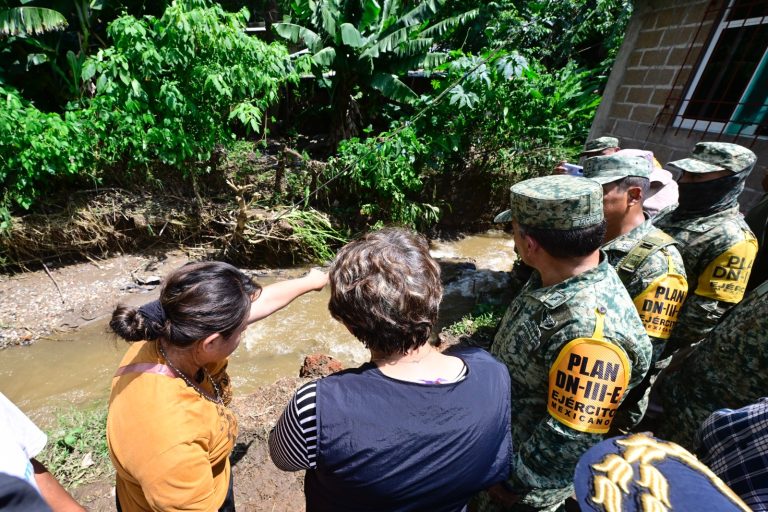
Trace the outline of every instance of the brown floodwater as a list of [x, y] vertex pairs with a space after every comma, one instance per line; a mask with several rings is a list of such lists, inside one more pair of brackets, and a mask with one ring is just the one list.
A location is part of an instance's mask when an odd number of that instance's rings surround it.
[[[111, 377], [127, 347], [126, 343], [112, 336], [107, 329], [108, 318], [103, 317], [73, 332], [42, 340], [29, 346], [13, 347], [0, 351], [0, 391], [38, 422], [48, 424], [57, 410], [87, 406], [108, 398]], [[328, 289], [299, 298], [283, 310], [251, 326], [246, 332], [240, 346], [232, 356], [229, 368], [235, 392], [241, 396], [285, 376], [296, 376], [305, 356], [314, 353], [329, 354], [347, 366], [359, 365], [369, 358], [368, 351], [337, 322], [327, 312]], [[451, 241], [433, 241], [431, 254], [440, 261], [447, 281], [440, 316], [440, 326], [451, 323], [470, 311], [478, 301], [485, 300], [506, 286], [507, 272], [511, 267], [513, 248], [511, 236], [501, 231], [491, 231]], [[288, 275], [299, 275], [302, 269], [292, 269]], [[261, 284], [268, 284], [275, 279], [258, 279]]]

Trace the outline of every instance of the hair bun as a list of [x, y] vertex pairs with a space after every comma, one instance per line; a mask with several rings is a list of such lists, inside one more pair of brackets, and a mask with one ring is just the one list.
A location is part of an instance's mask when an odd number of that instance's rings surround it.
[[113, 312], [109, 325], [113, 332], [127, 341], [140, 341], [146, 339], [156, 339], [157, 335], [152, 336], [149, 331], [153, 330], [149, 326], [150, 322], [146, 321], [144, 317], [137, 308], [120, 305]]

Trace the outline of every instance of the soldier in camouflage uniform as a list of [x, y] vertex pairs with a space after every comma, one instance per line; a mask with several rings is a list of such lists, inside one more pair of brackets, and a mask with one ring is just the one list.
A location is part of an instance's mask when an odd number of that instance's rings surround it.
[[511, 479], [481, 495], [476, 502], [480, 510], [559, 510], [572, 491], [572, 474], [579, 456], [607, 433], [624, 393], [642, 381], [649, 367], [652, 347], [630, 298], [614, 270], [598, 249], [605, 233], [601, 186], [585, 178], [557, 175], [523, 181], [511, 187], [511, 209], [497, 216], [496, 221], [512, 221], [516, 247], [522, 259], [537, 270], [506, 312], [490, 351], [508, 367], [512, 382], [512, 435], [515, 452]]
[[619, 433], [638, 423], [645, 413], [651, 385], [667, 360], [660, 360], [666, 341], [670, 337], [688, 289], [683, 261], [673, 238], [651, 224], [651, 219], [643, 212], [643, 203], [649, 189], [652, 165], [649, 160], [640, 156], [626, 156], [619, 154], [593, 157], [585, 161], [584, 176], [602, 185], [604, 210], [607, 227], [603, 250], [632, 298], [653, 346], [652, 366], [643, 382], [628, 394], [613, 423], [612, 432]]
[[661, 423], [655, 430], [658, 436], [675, 442], [693, 451], [697, 449], [695, 433], [707, 417], [716, 410], [724, 408], [737, 409], [748, 405], [765, 396], [768, 389], [768, 342], [765, 337], [768, 332], [768, 281], [748, 294], [744, 300], [729, 311], [703, 342], [696, 346], [680, 368], [659, 381], [660, 393], [665, 413]]
[[679, 179], [679, 205], [673, 210], [660, 214], [654, 220], [654, 224], [676, 239], [679, 244], [690, 286], [690, 290], [678, 319], [678, 324], [667, 343], [666, 353], [670, 354], [701, 340], [710, 332], [724, 313], [740, 301], [743, 297], [757, 250], [757, 241], [739, 211], [738, 198], [756, 161], [755, 153], [737, 144], [713, 142], [696, 143], [690, 158], [668, 163], [668, 167], [683, 171]]

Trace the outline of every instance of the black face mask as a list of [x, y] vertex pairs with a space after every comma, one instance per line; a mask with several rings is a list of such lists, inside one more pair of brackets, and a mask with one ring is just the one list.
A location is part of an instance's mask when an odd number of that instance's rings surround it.
[[675, 213], [675, 217], [686, 217], [710, 215], [738, 205], [738, 197], [743, 190], [748, 173], [742, 173], [722, 177], [711, 181], [692, 183], [678, 183], [679, 193], [679, 203]]

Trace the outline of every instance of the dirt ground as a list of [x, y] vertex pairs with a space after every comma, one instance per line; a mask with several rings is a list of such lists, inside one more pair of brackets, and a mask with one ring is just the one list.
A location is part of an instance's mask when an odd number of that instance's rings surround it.
[[[154, 256], [140, 255], [121, 255], [109, 259], [71, 265], [53, 266], [37, 271], [0, 277], [0, 349], [15, 344], [27, 344], [60, 332], [68, 332], [110, 314], [118, 301], [138, 305], [157, 297], [159, 279], [190, 259], [180, 250]], [[279, 470], [270, 461], [266, 441], [268, 433], [293, 393], [306, 379], [286, 378], [246, 396], [234, 397], [232, 407], [239, 419], [239, 435], [233, 455], [234, 486], [238, 511], [300, 512], [304, 510], [303, 473], [286, 473]], [[73, 495], [90, 511], [114, 511], [114, 485], [111, 479], [86, 485], [73, 489]], [[258, 276], [270, 275], [279, 271], [253, 271]]]
[[27, 344], [56, 333], [72, 331], [90, 322], [108, 315], [119, 301], [141, 304], [155, 297], [159, 279], [189, 260], [181, 250], [155, 255], [120, 255], [108, 259], [68, 265], [48, 265], [45, 269], [29, 272], [0, 276], [0, 348], [18, 344]]

